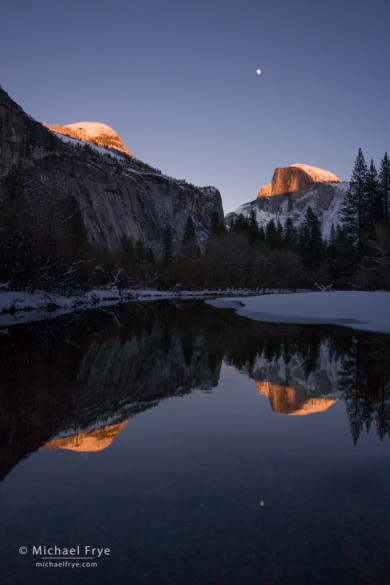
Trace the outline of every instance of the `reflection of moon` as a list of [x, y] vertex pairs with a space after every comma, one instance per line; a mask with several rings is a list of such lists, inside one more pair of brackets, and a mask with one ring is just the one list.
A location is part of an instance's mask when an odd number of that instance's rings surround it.
[[261, 70], [259, 69], [256, 70], [257, 75], [260, 75], [261, 74]]

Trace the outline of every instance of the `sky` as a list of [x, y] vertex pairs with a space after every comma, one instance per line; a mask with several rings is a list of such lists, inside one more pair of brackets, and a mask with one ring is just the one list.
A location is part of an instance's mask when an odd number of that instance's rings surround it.
[[0, 27], [0, 84], [25, 111], [40, 122], [66, 124], [84, 121], [102, 122], [112, 127], [135, 156], [175, 178], [184, 179], [198, 186], [213, 185], [220, 189], [225, 213], [235, 210], [240, 205], [256, 198], [259, 189], [270, 181], [276, 167], [299, 163], [312, 165], [334, 172], [341, 180], [349, 180], [359, 146], [368, 163], [372, 157], [378, 167], [385, 152], [390, 152], [390, 84], [389, 65], [390, 43], [390, 3], [386, 0], [326, 0], [137, 0], [2, 0]]

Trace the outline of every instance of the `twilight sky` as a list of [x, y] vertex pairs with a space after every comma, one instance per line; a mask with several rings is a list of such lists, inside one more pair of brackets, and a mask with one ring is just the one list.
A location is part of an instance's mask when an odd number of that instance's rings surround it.
[[390, 43], [390, 2], [382, 0], [190, 0], [2, 0], [0, 27], [0, 83], [13, 99], [28, 113], [41, 122], [65, 124], [83, 121], [101, 121], [112, 127], [137, 157], [176, 178], [186, 180], [199, 186], [214, 185], [221, 190], [225, 213], [255, 198], [260, 187], [270, 181], [275, 167], [304, 162], [328, 170], [345, 180], [349, 180], [358, 149], [362, 148], [367, 161], [374, 158], [377, 168], [385, 151], [390, 152], [390, 84], [389, 65]]

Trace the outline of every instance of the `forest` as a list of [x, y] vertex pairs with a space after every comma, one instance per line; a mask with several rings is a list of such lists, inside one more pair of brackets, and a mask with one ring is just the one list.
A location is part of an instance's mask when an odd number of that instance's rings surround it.
[[89, 245], [79, 206], [75, 198], [57, 199], [54, 186], [39, 186], [30, 184], [22, 169], [13, 168], [2, 179], [3, 198], [0, 202], [0, 282], [10, 290], [44, 291], [72, 294], [96, 287], [114, 286], [120, 288], [151, 287], [161, 289], [208, 289], [240, 288], [258, 290], [269, 288], [293, 290], [332, 286], [339, 289], [390, 290], [390, 162], [386, 152], [377, 171], [372, 158], [368, 166], [360, 148], [351, 175], [350, 186], [343, 202], [340, 225], [333, 225], [328, 239], [323, 239], [318, 218], [311, 208], [307, 209], [303, 222], [297, 228], [289, 218], [284, 225], [272, 220], [264, 228], [258, 226], [254, 212], [249, 218], [240, 215], [228, 225], [219, 219], [217, 212], [213, 213], [209, 238], [202, 251], [197, 243], [195, 225], [189, 214], [181, 241], [174, 241], [168, 224], [162, 230], [160, 251], [156, 253], [143, 242], [123, 237], [118, 250], [94, 249]]

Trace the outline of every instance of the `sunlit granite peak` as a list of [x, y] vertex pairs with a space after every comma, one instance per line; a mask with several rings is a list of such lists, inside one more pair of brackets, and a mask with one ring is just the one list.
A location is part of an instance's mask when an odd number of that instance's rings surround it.
[[81, 452], [94, 452], [101, 451], [110, 446], [121, 431], [128, 423], [131, 419], [128, 419], [121, 424], [113, 425], [109, 425], [96, 429], [62, 438], [56, 439], [47, 443], [43, 448], [52, 449], [64, 449]]
[[309, 165], [299, 163], [295, 163], [286, 167], [279, 167], [275, 169], [272, 180], [267, 186], [263, 186], [259, 192], [258, 197], [271, 196], [292, 193], [296, 193], [298, 197], [304, 195], [309, 189], [312, 183], [320, 182], [321, 183], [341, 183], [341, 180], [335, 175], [329, 171]]
[[278, 413], [283, 413], [296, 416], [306, 415], [325, 411], [337, 401], [337, 398], [308, 398], [303, 400], [298, 397], [295, 389], [288, 386], [273, 384], [267, 381], [255, 381], [258, 390], [260, 394], [268, 397], [273, 412]]
[[97, 122], [79, 122], [66, 125], [48, 125], [48, 128], [55, 133], [67, 135], [74, 137], [87, 142], [91, 142], [98, 145], [111, 147], [124, 152], [133, 157], [135, 157], [126, 146], [115, 131], [109, 126], [103, 123]]

